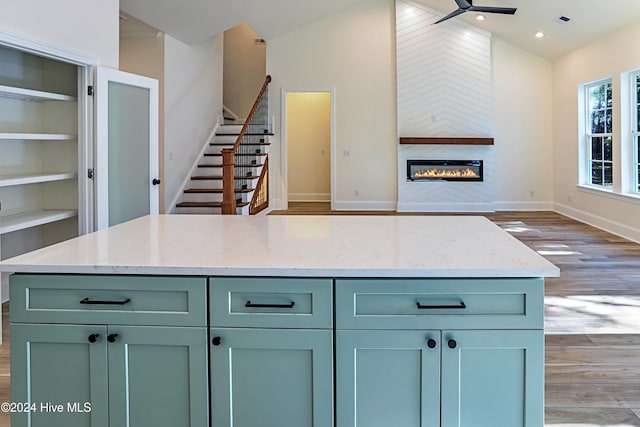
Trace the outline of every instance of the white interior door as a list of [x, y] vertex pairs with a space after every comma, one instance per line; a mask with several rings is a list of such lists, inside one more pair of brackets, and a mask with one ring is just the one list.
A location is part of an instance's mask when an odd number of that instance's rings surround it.
[[159, 205], [158, 144], [158, 80], [103, 67], [97, 67], [95, 84], [96, 110], [96, 146], [95, 171], [96, 193], [96, 228], [100, 230], [141, 216], [158, 213]]

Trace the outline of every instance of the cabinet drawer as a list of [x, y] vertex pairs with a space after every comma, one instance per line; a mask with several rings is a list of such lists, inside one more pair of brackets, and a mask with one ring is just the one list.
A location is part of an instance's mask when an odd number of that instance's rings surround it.
[[300, 328], [332, 328], [332, 279], [286, 278], [210, 278], [210, 315], [212, 327]]
[[543, 279], [538, 279], [342, 279], [336, 281], [336, 329], [483, 329], [490, 328], [511, 329], [543, 329]]
[[193, 326], [206, 326], [206, 278], [202, 277], [122, 276], [118, 275], [107, 276], [79, 275], [30, 275], [14, 274], [10, 279], [11, 311], [11, 322], [20, 323], [62, 323]]

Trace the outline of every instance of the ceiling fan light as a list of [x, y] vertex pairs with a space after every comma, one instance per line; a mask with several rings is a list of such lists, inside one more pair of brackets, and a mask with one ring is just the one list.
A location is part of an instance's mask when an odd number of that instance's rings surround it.
[[534, 34], [536, 38], [542, 38], [546, 35], [541, 31], [536, 31]]
[[476, 17], [477, 20], [479, 21], [483, 21], [485, 20], [485, 16], [481, 14], [478, 14]]

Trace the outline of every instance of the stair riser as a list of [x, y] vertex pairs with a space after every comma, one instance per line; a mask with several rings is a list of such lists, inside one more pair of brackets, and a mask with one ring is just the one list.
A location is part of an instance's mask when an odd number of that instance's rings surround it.
[[[221, 154], [223, 148], [232, 148], [232, 145], [209, 145], [204, 152], [207, 154]], [[251, 154], [255, 153], [260, 153], [264, 154], [269, 152], [268, 149], [269, 146], [251, 146], [250, 151], [243, 151]]]
[[[180, 214], [190, 214], [213, 215], [221, 215], [221, 208], [189, 208], [177, 207], [175, 213]], [[236, 208], [236, 214], [241, 215], [249, 215], [249, 206], [240, 207]]]
[[237, 134], [241, 132], [243, 125], [241, 124], [235, 124], [233, 125], [225, 125], [219, 126], [217, 130], [216, 129], [216, 133], [222, 133]]
[[[222, 180], [195, 180], [191, 179], [189, 186], [191, 188], [211, 188], [218, 189], [222, 188]], [[247, 184], [249, 188], [256, 188], [258, 179], [248, 180]], [[240, 187], [238, 180], [236, 180], [236, 187]]]
[[[222, 202], [222, 193], [183, 193], [181, 202]], [[241, 198], [243, 202], [249, 201], [252, 196], [253, 192], [249, 193], [236, 193], [236, 200]]]
[[[222, 176], [222, 165], [217, 167], [198, 167], [196, 170], [194, 175], [201, 176]], [[247, 169], [243, 168], [245, 172], [250, 172], [255, 176], [259, 175], [261, 167], [252, 167]], [[236, 171], [236, 176], [238, 173]]]

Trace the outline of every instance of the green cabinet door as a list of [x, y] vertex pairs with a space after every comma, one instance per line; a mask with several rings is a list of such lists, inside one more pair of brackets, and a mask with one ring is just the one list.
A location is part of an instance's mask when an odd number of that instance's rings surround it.
[[128, 426], [133, 427], [197, 427], [208, 426], [208, 388], [207, 373], [208, 365], [206, 328], [158, 327], [109, 326], [108, 334], [109, 374], [109, 418], [112, 427]]
[[106, 334], [107, 328], [103, 326], [65, 325], [33, 325], [11, 324], [11, 400], [17, 405], [30, 404], [30, 412], [13, 412], [11, 425], [15, 427], [49, 427], [54, 426], [77, 427], [108, 427], [108, 387]]
[[538, 427], [543, 425], [543, 407], [544, 397], [543, 374], [544, 365], [543, 352], [543, 330], [475, 331], [443, 331], [442, 362], [442, 427], [474, 427], [481, 426], [504, 427]]
[[440, 331], [415, 331], [337, 330], [336, 335], [336, 418], [338, 427], [387, 427], [391, 426], [414, 427], [429, 427], [440, 426], [440, 356], [441, 352]]
[[210, 372], [211, 386], [212, 427], [333, 427], [333, 351], [332, 332], [327, 330], [251, 329], [229, 329], [213, 328], [210, 334], [212, 339]]

